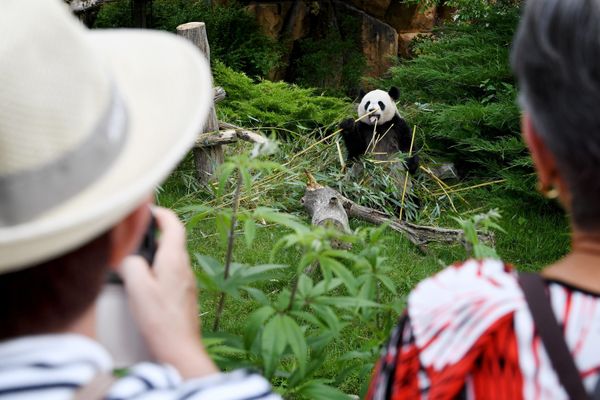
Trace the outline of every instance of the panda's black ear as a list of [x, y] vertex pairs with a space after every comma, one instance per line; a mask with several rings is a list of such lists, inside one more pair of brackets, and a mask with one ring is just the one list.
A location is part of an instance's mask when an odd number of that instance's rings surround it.
[[359, 99], [358, 97], [359, 102], [361, 102], [363, 98], [366, 94], [366, 92], [361, 88], [359, 91]]
[[392, 86], [389, 91], [388, 93], [393, 100], [396, 101], [399, 99], [400, 93], [398, 88], [394, 86]]

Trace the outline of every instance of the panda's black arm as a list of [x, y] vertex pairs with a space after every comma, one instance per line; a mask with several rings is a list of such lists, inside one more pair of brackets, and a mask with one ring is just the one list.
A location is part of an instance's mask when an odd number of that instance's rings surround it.
[[[397, 129], [395, 129], [400, 150], [404, 153], [408, 153], [411, 149], [412, 136], [412, 132], [405, 120], [400, 117], [396, 115], [394, 118], [393, 122]], [[412, 175], [416, 172], [419, 166], [419, 160], [417, 147], [415, 142], [413, 145], [412, 152], [413, 156], [409, 157], [406, 161], [408, 170]]]
[[364, 154], [366, 150], [366, 146], [358, 128], [358, 124], [355, 124], [354, 119], [348, 119], [343, 121], [340, 125], [342, 137], [348, 153], [347, 161], [353, 161], [357, 160], [360, 156]]

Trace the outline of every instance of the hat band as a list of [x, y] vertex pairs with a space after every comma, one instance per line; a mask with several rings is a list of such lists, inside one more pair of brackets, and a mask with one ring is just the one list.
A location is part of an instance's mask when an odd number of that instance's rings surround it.
[[107, 109], [103, 114], [93, 131], [81, 144], [56, 160], [32, 170], [22, 171], [4, 176], [0, 176], [0, 227], [14, 226], [31, 220], [40, 214], [64, 202], [83, 190], [103, 174], [115, 160], [123, 147], [127, 135], [128, 117], [125, 104], [115, 85], [112, 85], [111, 98]]

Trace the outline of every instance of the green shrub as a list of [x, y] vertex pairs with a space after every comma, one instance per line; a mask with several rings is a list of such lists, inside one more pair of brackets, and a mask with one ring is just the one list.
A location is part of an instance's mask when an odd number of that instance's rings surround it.
[[[263, 34], [253, 16], [247, 13], [241, 5], [234, 3], [224, 6], [209, 6], [202, 0], [191, 1], [181, 0], [154, 0], [152, 4], [152, 28], [170, 31], [174, 31], [178, 25], [193, 21], [205, 21], [211, 50], [211, 58], [220, 60], [226, 65], [237, 70], [241, 70], [251, 76], [264, 76], [277, 65], [281, 56], [279, 45], [273, 40]], [[132, 27], [130, 0], [119, 0], [104, 5], [99, 14], [95, 26], [99, 28]]]
[[217, 61], [213, 66], [213, 73], [216, 84], [223, 86], [227, 93], [227, 99], [218, 105], [219, 118], [246, 127], [274, 128], [279, 132], [289, 129], [298, 132], [309, 132], [316, 128], [328, 127], [334, 124], [350, 112], [349, 105], [346, 101], [338, 98], [320, 95], [313, 90], [282, 82], [260, 81], [256, 83], [245, 74], [237, 72]]
[[518, 19], [518, 10], [502, 8], [476, 23], [452, 25], [437, 31], [432, 38], [419, 40], [415, 45], [416, 57], [392, 68], [389, 76], [379, 81], [378, 85], [385, 87], [394, 85], [400, 88], [402, 103], [406, 104], [405, 113], [408, 119], [420, 128], [430, 155], [455, 162], [461, 175], [491, 180], [503, 178], [508, 188], [524, 193], [532, 193], [534, 176], [531, 161], [520, 135], [520, 114], [516, 102], [515, 82], [509, 67], [509, 48]]

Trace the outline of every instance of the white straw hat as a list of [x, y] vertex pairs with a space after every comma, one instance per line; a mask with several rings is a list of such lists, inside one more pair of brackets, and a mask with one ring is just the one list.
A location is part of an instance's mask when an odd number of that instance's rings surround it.
[[209, 67], [197, 49], [185, 40], [164, 32], [132, 30], [88, 31], [70, 15], [67, 7], [59, 0], [0, 0], [0, 273], [17, 270], [61, 255], [85, 243], [109, 228], [138, 206], [181, 160], [192, 145], [212, 105], [212, 84]]

